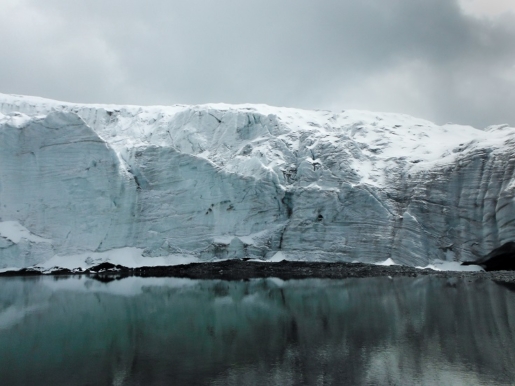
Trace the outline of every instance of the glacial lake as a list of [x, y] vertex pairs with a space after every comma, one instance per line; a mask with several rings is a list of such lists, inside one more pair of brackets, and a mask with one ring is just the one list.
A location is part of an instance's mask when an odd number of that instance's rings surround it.
[[258, 279], [246, 281], [197, 280], [173, 278], [126, 278], [105, 283], [86, 277], [6, 277], [0, 278], [0, 385], [11, 385], [367, 385], [509, 385], [515, 383], [515, 292], [508, 286], [485, 280], [395, 277], [330, 280], [300, 280]]

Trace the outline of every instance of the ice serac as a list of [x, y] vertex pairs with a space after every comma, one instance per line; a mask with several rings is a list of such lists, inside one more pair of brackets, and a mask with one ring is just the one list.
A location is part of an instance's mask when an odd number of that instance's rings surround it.
[[[0, 200], [1, 205], [0, 240], [5, 246], [0, 250], [1, 264], [5, 267], [15, 267], [31, 265], [51, 258], [56, 253], [73, 253], [79, 250], [95, 250], [122, 247], [129, 236], [128, 217], [133, 211], [133, 201], [128, 193], [134, 183], [123, 170], [114, 150], [75, 114], [62, 112], [51, 112], [47, 115], [32, 118], [16, 113], [5, 117], [0, 132]], [[32, 237], [22, 234], [17, 238], [12, 236], [14, 229], [22, 225]]]
[[395, 263], [424, 266], [437, 260], [474, 261], [515, 240], [515, 127], [495, 126], [482, 130], [460, 125], [439, 125], [404, 115], [349, 111], [338, 113], [279, 108], [262, 105], [221, 105], [150, 107], [70, 104], [38, 98], [0, 94], [0, 268], [60, 265], [69, 260], [69, 267], [89, 265], [116, 257], [115, 264], [136, 265], [171, 264], [188, 256], [204, 262], [214, 258], [253, 258], [380, 262], [391, 258]]

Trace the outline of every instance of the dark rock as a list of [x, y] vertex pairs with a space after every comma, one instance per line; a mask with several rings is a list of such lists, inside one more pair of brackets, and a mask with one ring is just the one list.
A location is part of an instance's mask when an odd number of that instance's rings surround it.
[[515, 242], [511, 241], [504, 244], [500, 247], [495, 249], [487, 255], [481, 258], [474, 262], [465, 262], [461, 265], [479, 265], [487, 271], [497, 271], [504, 270], [515, 271]]

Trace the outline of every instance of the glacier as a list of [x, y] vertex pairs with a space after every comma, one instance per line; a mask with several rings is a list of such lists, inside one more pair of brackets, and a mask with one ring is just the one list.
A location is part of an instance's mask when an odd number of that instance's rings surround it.
[[157, 106], [147, 107], [66, 103], [35, 97], [0, 94], [0, 270], [37, 266], [48, 270], [53, 267], [82, 268], [107, 261], [127, 266], [166, 265], [221, 259], [246, 258], [267, 261], [288, 260], [383, 262], [423, 267], [438, 262], [474, 262], [515, 240], [515, 128], [501, 124], [482, 129], [453, 124], [440, 125], [405, 115], [349, 110], [340, 112], [314, 111], [258, 105], [230, 105], [224, 104]]

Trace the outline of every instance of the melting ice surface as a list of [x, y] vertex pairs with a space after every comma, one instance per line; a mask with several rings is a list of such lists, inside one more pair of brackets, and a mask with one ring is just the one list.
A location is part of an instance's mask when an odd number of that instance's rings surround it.
[[384, 278], [282, 281], [278, 279], [259, 279], [247, 281], [194, 280], [171, 278], [128, 278], [105, 283], [84, 277], [0, 278], [0, 372], [3, 385], [343, 385], [477, 385], [510, 384], [515, 378], [515, 293], [511, 287], [493, 282], [434, 278]]
[[281, 259], [307, 261], [357, 261], [374, 264], [388, 259], [397, 264], [423, 267], [441, 262], [472, 262], [515, 240], [515, 127], [497, 125], [481, 130], [467, 126], [437, 124], [404, 115], [347, 110], [340, 112], [304, 110], [261, 105], [139, 106], [84, 105], [0, 93], [0, 271], [36, 266], [43, 269], [90, 267], [106, 261], [126, 266], [161, 265], [232, 258]]

